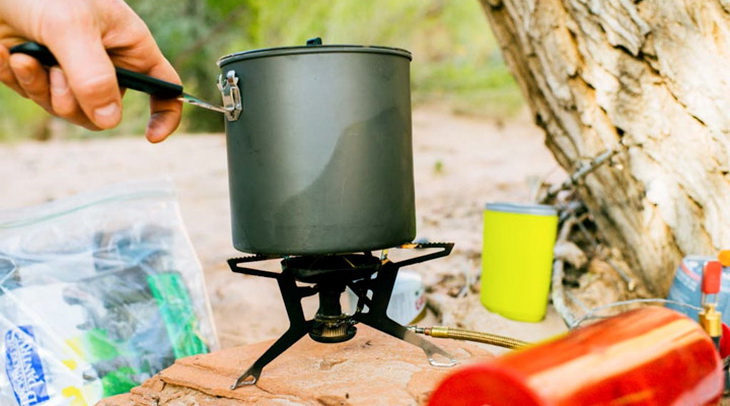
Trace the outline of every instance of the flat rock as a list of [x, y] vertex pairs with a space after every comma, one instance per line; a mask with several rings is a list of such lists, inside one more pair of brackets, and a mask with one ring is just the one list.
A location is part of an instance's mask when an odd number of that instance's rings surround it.
[[[231, 391], [230, 386], [274, 341], [269, 341], [181, 359], [127, 394], [104, 399], [96, 406], [225, 406], [266, 405], [289, 406], [300, 405], [325, 406], [386, 405], [391, 406], [424, 404], [432, 390], [444, 376], [455, 369], [434, 367], [429, 364], [423, 351], [419, 348], [363, 325], [358, 325], [358, 334], [348, 342], [334, 344], [322, 344], [305, 337], [265, 367], [258, 383], [254, 386], [245, 386]], [[450, 353], [462, 364], [493, 358], [487, 350], [467, 342], [426, 338]]]

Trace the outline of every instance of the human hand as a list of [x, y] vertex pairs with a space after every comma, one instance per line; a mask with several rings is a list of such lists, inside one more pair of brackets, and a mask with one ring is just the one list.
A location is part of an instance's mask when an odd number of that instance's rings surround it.
[[[92, 130], [110, 129], [120, 123], [122, 115], [121, 92], [116, 79], [114, 65], [152, 76], [169, 82], [180, 83], [179, 76], [162, 54], [145, 24], [123, 0], [0, 0], [0, 81], [24, 97], [28, 97], [52, 114]], [[146, 131], [146, 138], [152, 142], [162, 141], [178, 127], [181, 117], [182, 105], [178, 100], [150, 97], [151, 116]], [[29, 40], [47, 45], [60, 64], [48, 70], [32, 57], [21, 54], [9, 54], [9, 47]]]

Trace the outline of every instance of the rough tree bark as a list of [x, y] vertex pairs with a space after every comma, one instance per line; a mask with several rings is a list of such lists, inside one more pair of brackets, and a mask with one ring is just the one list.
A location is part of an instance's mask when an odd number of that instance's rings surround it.
[[586, 178], [579, 191], [609, 244], [622, 250], [626, 260], [655, 294], [663, 295], [668, 291], [675, 268], [684, 254], [715, 254], [719, 248], [730, 248], [730, 0], [480, 0], [505, 57], [527, 99], [536, 121], [546, 131], [546, 143], [563, 167], [571, 171], [608, 148], [626, 145], [625, 150], [614, 159], [619, 165], [604, 166]]

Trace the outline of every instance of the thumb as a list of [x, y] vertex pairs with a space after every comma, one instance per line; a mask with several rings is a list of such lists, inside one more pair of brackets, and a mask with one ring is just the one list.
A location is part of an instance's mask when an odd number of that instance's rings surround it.
[[114, 67], [102, 43], [100, 33], [85, 32], [70, 36], [66, 35], [49, 39], [46, 44], [56, 58], [67, 79], [69, 87], [73, 93], [85, 115], [97, 126], [102, 129], [109, 129], [119, 124], [122, 116], [121, 94], [118, 84]]

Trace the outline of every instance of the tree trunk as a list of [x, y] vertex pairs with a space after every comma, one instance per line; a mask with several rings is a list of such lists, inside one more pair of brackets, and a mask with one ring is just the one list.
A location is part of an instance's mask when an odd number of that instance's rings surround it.
[[546, 143], [562, 166], [570, 171], [609, 148], [625, 148], [614, 159], [614, 165], [605, 165], [585, 178], [578, 190], [608, 243], [622, 251], [627, 262], [655, 294], [665, 295], [670, 287], [674, 271], [682, 256], [690, 254], [714, 254], [721, 248], [730, 248], [730, 0], [634, 0], [480, 0], [507, 62], [521, 87], [537, 122], [546, 131]]

